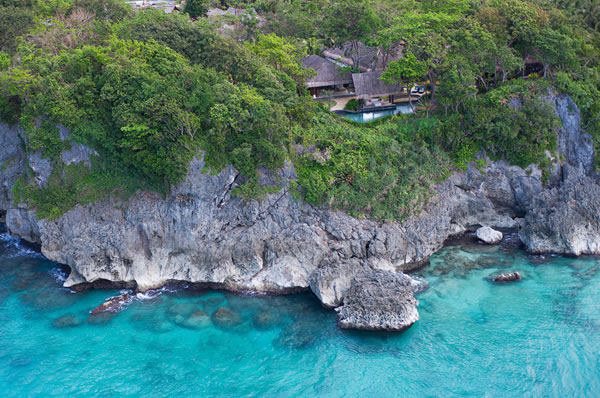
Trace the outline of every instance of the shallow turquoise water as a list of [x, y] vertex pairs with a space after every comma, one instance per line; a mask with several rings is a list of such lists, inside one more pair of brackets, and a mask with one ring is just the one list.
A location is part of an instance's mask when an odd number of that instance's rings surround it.
[[[532, 257], [518, 251], [474, 245], [450, 246], [431, 259], [433, 264], [419, 273], [430, 281], [430, 289], [419, 296], [421, 319], [409, 330], [400, 334], [345, 332], [335, 327], [335, 313], [323, 309], [311, 294], [282, 297], [241, 296], [219, 292], [165, 291], [155, 299], [135, 299], [127, 309], [113, 317], [91, 320], [89, 311], [117, 291], [97, 291], [74, 294], [60, 287], [56, 280], [63, 277], [57, 265], [25, 251], [5, 235], [0, 235], [0, 390], [3, 397], [42, 396], [168, 396], [353, 397], [432, 396], [547, 397], [600, 397], [600, 263], [594, 258]], [[223, 305], [239, 316], [238, 325], [217, 327], [213, 323], [192, 325], [188, 321], [189, 314], [200, 310], [210, 314]], [[484, 277], [499, 269], [520, 269], [526, 280], [501, 286], [490, 284]], [[71, 313], [81, 325], [58, 328], [56, 318]]]
[[399, 105], [394, 109], [381, 111], [356, 113], [344, 112], [341, 114], [345, 117], [356, 122], [363, 123], [374, 121], [374, 120], [393, 115], [396, 115], [400, 113], [407, 114], [412, 112], [410, 105], [406, 104], [407, 105]]

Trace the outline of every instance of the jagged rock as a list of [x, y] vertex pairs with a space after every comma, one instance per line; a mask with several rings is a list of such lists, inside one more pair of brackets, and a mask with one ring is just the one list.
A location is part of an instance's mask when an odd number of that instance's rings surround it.
[[127, 293], [114, 297], [109, 298], [103, 303], [94, 309], [91, 313], [92, 317], [93, 316], [106, 312], [120, 312], [123, 308], [126, 305], [132, 300], [131, 295]]
[[34, 213], [24, 208], [9, 208], [6, 214], [6, 221], [7, 225], [10, 225], [10, 232], [15, 235], [27, 241], [42, 245], [42, 235], [39, 228], [40, 224], [36, 218]]
[[348, 329], [400, 331], [408, 328], [418, 320], [419, 316], [416, 307], [418, 303], [413, 294], [413, 288], [410, 278], [401, 273], [377, 270], [371, 270], [359, 274], [354, 277], [350, 288], [346, 293], [344, 300], [344, 304], [336, 309], [338, 317], [338, 323], [341, 328]]
[[487, 226], [477, 228], [476, 234], [477, 238], [484, 242], [488, 244], [496, 244], [502, 241], [503, 236], [502, 232], [493, 229]]
[[[394, 267], [387, 266], [378, 261], [360, 260], [357, 258], [350, 258], [350, 259], [331, 262], [320, 266], [312, 275], [310, 281], [310, 287], [313, 292], [326, 307], [333, 308], [340, 306], [344, 301], [344, 297], [350, 288], [355, 276], [367, 272], [374, 270], [378, 270], [395, 272]], [[425, 291], [428, 287], [428, 281], [424, 279], [414, 278], [404, 275], [413, 289], [414, 295]]]
[[562, 186], [542, 193], [536, 200], [533, 209], [526, 215], [526, 222], [519, 235], [527, 250], [533, 253], [555, 253], [575, 255], [600, 253], [600, 186], [596, 180], [586, 176], [576, 169], [568, 165], [564, 173], [567, 177]]
[[590, 175], [594, 169], [594, 144], [591, 135], [584, 132], [581, 124], [582, 120], [580, 111], [577, 106], [569, 96], [565, 95], [557, 95], [550, 91], [548, 99], [554, 107], [556, 115], [561, 119], [562, 125], [561, 130], [558, 135], [559, 152], [564, 156], [568, 164], [580, 170], [586, 175]]
[[24, 161], [25, 157], [22, 149], [22, 145], [19, 137], [22, 133], [22, 129], [15, 126], [10, 126], [4, 123], [0, 123], [0, 220], [3, 220], [2, 216], [8, 208], [12, 207], [13, 201], [12, 189], [17, 179], [26, 167]]
[[496, 273], [489, 276], [488, 279], [496, 283], [501, 283], [512, 282], [522, 280], [522, 275], [517, 271], [513, 272], [507, 273]]
[[34, 179], [37, 185], [41, 188], [45, 188], [47, 184], [53, 169], [52, 161], [49, 159], [43, 157], [41, 150], [36, 152], [32, 153], [27, 156], [29, 166], [34, 174]]
[[[112, 200], [74, 208], [55, 221], [37, 220], [32, 212], [25, 209], [8, 208], [7, 223], [12, 232], [26, 239], [40, 242], [45, 257], [70, 266], [72, 271], [64, 286], [70, 287], [99, 280], [135, 283], [143, 290], [159, 286], [174, 280], [202, 283], [218, 283], [229, 289], [275, 292], [285, 292], [309, 287], [314, 273], [331, 258], [341, 262], [352, 258], [367, 259], [374, 268], [406, 271], [417, 267], [442, 246], [447, 237], [464, 232], [472, 225], [482, 224], [511, 228], [517, 224], [498, 202], [511, 203], [510, 184], [506, 184], [502, 194], [493, 190], [492, 176], [504, 173], [509, 182], [514, 177], [527, 175], [522, 169], [493, 164], [486, 176], [479, 176], [482, 183], [463, 190], [464, 177], [457, 173], [437, 187], [438, 193], [420, 215], [411, 217], [405, 223], [378, 223], [368, 220], [358, 220], [344, 214], [313, 206], [295, 200], [285, 187], [285, 181], [295, 177], [291, 163], [278, 172], [283, 189], [261, 201], [245, 202], [230, 195], [238, 180], [238, 172], [229, 166], [215, 176], [205, 172], [203, 158], [192, 160], [187, 179], [172, 190], [166, 199], [157, 194], [140, 192], [123, 204]], [[324, 303], [330, 306], [340, 305], [338, 296]], [[345, 283], [341, 280], [331, 285], [334, 290]], [[261, 179], [269, 179], [269, 172], [261, 172]], [[493, 191], [494, 202], [485, 195]]]
[[364, 271], [364, 264], [357, 258], [351, 258], [351, 259], [339, 261], [331, 264], [320, 266], [312, 275], [310, 281], [310, 287], [313, 292], [325, 306], [332, 308], [336, 307], [342, 304], [346, 292], [350, 287], [353, 279], [356, 274]]

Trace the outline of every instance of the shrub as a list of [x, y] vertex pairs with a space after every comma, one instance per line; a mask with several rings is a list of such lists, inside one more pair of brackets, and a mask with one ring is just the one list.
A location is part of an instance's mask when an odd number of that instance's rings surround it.
[[345, 110], [356, 111], [359, 109], [359, 102], [357, 99], [353, 98], [352, 98], [345, 104], [344, 108]]

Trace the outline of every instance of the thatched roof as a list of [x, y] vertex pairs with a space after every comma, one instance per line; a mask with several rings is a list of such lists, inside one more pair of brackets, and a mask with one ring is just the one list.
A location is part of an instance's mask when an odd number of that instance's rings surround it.
[[[384, 57], [380, 50], [374, 47], [370, 47], [359, 41], [358, 46], [358, 53], [360, 54], [360, 58], [358, 62], [359, 69], [363, 72], [377, 70], [384, 70], [386, 66], [384, 63]], [[327, 49], [324, 54], [347, 64], [353, 67], [352, 57], [351, 53], [353, 52], [351, 42], [345, 42], [340, 46]], [[396, 61], [402, 57], [402, 49], [406, 42], [401, 42], [400, 45], [395, 46], [392, 51], [387, 60], [387, 62]]]
[[308, 79], [306, 83], [309, 88], [318, 87], [325, 87], [352, 83], [352, 77], [349, 72], [341, 74], [338, 66], [324, 58], [316, 55], [311, 55], [301, 60], [303, 67], [313, 69], [317, 72], [316, 76]]
[[399, 94], [402, 92], [402, 86], [395, 84], [385, 84], [383, 80], [380, 79], [381, 75], [381, 72], [378, 71], [374, 72], [368, 72], [357, 74], [352, 74], [352, 78], [354, 83], [355, 92], [359, 99], [367, 99], [372, 97], [385, 96]]

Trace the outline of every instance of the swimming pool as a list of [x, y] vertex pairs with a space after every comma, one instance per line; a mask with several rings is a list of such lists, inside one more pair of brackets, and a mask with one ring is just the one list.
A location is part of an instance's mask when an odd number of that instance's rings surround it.
[[412, 112], [410, 105], [406, 104], [397, 105], [395, 109], [391, 108], [386, 108], [388, 109], [378, 111], [356, 112], [341, 111], [335, 112], [339, 115], [347, 118], [356, 122], [362, 123], [366, 123], [385, 117], [393, 115], [402, 114], [408, 114]]

